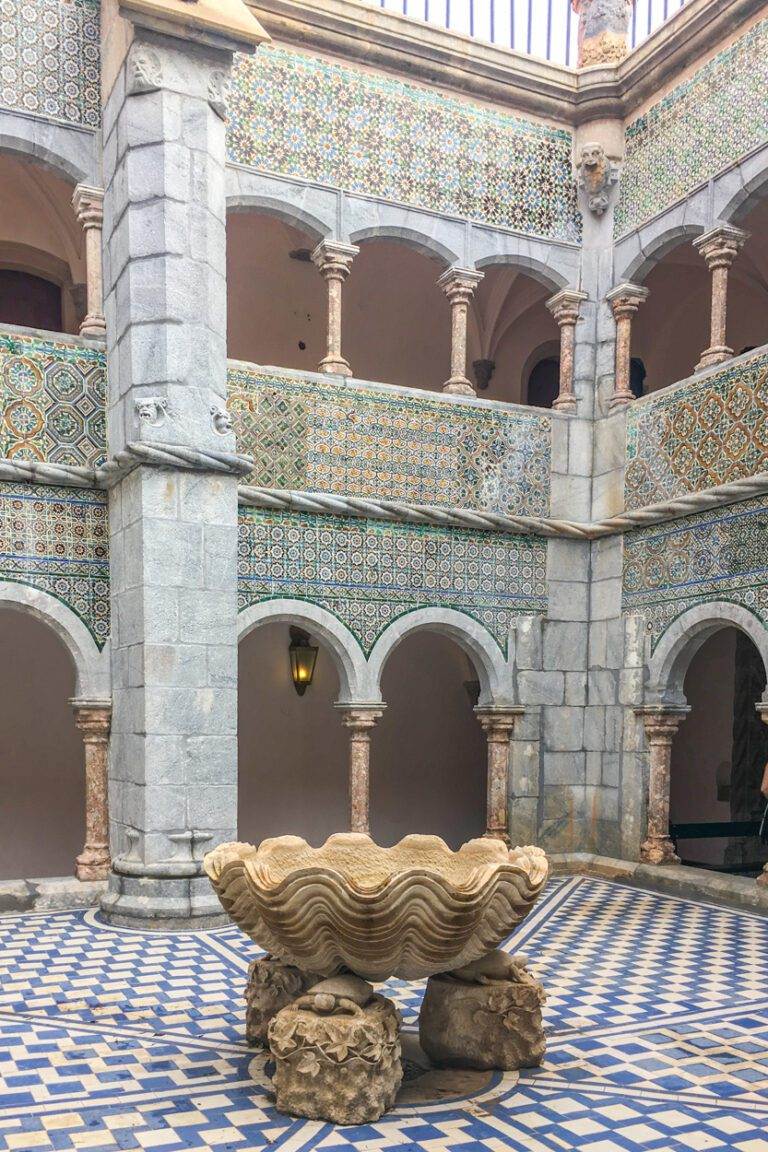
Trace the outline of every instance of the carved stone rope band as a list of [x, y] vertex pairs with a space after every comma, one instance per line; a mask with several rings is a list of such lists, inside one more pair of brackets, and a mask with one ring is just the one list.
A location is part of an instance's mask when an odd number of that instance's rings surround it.
[[[518, 516], [388, 500], [378, 500], [242, 485], [238, 485], [238, 502], [242, 505], [261, 508], [490, 531], [512, 534], [588, 540], [624, 533], [638, 527], [666, 522], [768, 493], [768, 472], [750, 477], [595, 522], [577, 522], [553, 518]], [[35, 461], [0, 459], [0, 480], [101, 489], [112, 487], [118, 478], [139, 464], [220, 472], [225, 474], [242, 476], [252, 471], [254, 464], [249, 457], [238, 454], [199, 450], [177, 445], [134, 442], [126, 445], [126, 450], [98, 469]]]

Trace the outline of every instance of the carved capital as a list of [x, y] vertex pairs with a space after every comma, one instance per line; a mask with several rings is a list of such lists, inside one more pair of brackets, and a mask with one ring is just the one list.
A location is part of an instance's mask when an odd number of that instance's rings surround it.
[[736, 257], [743, 247], [749, 236], [747, 232], [729, 225], [720, 225], [693, 241], [694, 248], [702, 255], [706, 262], [709, 270], [725, 267], [729, 269]]
[[662, 707], [647, 707], [636, 709], [636, 713], [642, 720], [649, 745], [656, 745], [671, 746], [672, 742], [681, 722], [685, 719], [690, 710], [688, 706]]
[[110, 731], [112, 706], [110, 701], [92, 701], [73, 698], [69, 702], [73, 710], [75, 724], [82, 734], [84, 742], [99, 743], [104, 743], [108, 740]]
[[337, 704], [336, 708], [340, 711], [343, 725], [350, 730], [350, 738], [370, 738], [369, 734], [383, 714], [385, 708], [385, 704], [367, 705], [355, 705]]
[[359, 253], [359, 247], [352, 245], [323, 239], [312, 252], [312, 259], [324, 279], [344, 281], [349, 274], [354, 257]]
[[77, 218], [83, 229], [101, 228], [103, 223], [103, 207], [104, 193], [102, 189], [82, 184], [78, 184], [75, 188], [72, 198], [72, 204]]
[[471, 300], [477, 286], [483, 278], [484, 274], [475, 270], [453, 267], [446, 270], [436, 282], [451, 303], [463, 303], [468, 304]]
[[617, 320], [631, 318], [635, 315], [639, 307], [649, 296], [649, 288], [625, 282], [608, 292], [606, 298], [612, 309], [614, 316]]
[[489, 742], [500, 743], [509, 743], [517, 717], [523, 714], [524, 709], [520, 707], [507, 709], [488, 707], [477, 707], [473, 710]]
[[546, 306], [560, 327], [575, 325], [579, 318], [581, 302], [588, 299], [588, 294], [582, 291], [568, 288], [564, 288], [551, 297], [546, 302]]

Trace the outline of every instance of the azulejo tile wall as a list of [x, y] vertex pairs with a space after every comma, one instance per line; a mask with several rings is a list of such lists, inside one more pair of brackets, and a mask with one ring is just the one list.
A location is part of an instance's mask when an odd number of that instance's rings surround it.
[[660, 393], [631, 406], [628, 413], [627, 460], [625, 479], [625, 507], [630, 510], [768, 471], [768, 354], [763, 353], [705, 378]]
[[100, 648], [109, 636], [109, 586], [107, 496], [104, 492], [62, 487], [8, 483], [0, 482], [0, 579], [26, 584], [51, 594], [71, 608], [89, 629]]
[[100, 349], [30, 336], [1, 334], [0, 342], [0, 456], [5, 457], [94, 467], [103, 463], [105, 458], [105, 394], [106, 380], [104, 354]]
[[689, 608], [703, 602], [717, 600], [739, 604], [752, 612], [768, 627], [768, 497], [759, 497], [739, 504], [697, 514], [672, 523], [640, 529], [625, 535], [623, 586], [623, 608], [627, 612], [645, 615], [653, 648], [671, 622]]
[[426, 606], [453, 608], [484, 624], [505, 652], [510, 626], [515, 616], [546, 611], [546, 546], [543, 540], [364, 520], [351, 521], [333, 517], [271, 512], [241, 508], [238, 577], [238, 605], [240, 610], [263, 600], [287, 597], [307, 599], [328, 609], [348, 626], [367, 655], [384, 629], [403, 613]]
[[0, 104], [6, 108], [94, 128], [100, 124], [100, 5], [98, 0], [0, 0], [0, 42], [2, 49], [0, 60]]
[[625, 160], [621, 177], [620, 196], [614, 219], [616, 236], [623, 235], [689, 194], [692, 190], [765, 142], [768, 137], [768, 20], [763, 20], [737, 41], [694, 73], [691, 77], [627, 126], [625, 136]]
[[581, 235], [572, 170], [572, 133], [456, 99], [403, 82], [282, 49], [262, 48], [252, 57], [238, 57], [229, 104], [228, 154], [233, 162], [451, 214], [547, 238], [574, 241]]
[[249, 482], [260, 486], [326, 492], [533, 515], [548, 515], [549, 501], [551, 420], [549, 415], [454, 402], [442, 398], [267, 374], [247, 365], [229, 367], [229, 407], [235, 422], [239, 450], [254, 455], [257, 464]]

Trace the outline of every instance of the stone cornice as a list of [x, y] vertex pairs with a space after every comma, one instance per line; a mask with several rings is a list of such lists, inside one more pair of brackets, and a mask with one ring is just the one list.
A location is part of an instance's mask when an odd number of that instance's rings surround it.
[[532, 114], [572, 127], [601, 118], [625, 119], [689, 68], [763, 8], [763, 0], [692, 0], [617, 67], [593, 67], [579, 72], [360, 3], [356, 0], [248, 0], [263, 26], [276, 41], [341, 57], [346, 60], [396, 73], [400, 76], [462, 95], [494, 102], [516, 112]]

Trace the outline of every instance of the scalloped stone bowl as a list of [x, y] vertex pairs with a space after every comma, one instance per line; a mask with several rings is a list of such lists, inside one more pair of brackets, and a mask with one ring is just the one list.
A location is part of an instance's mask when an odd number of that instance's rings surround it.
[[467, 965], [497, 947], [525, 917], [543, 888], [549, 870], [544, 852], [535, 846], [508, 850], [499, 839], [473, 839], [454, 852], [437, 836], [410, 835], [391, 848], [382, 848], [364, 834], [344, 833], [331, 836], [321, 848], [313, 848], [301, 838], [289, 836], [267, 839], [258, 848], [237, 842], [220, 846], [205, 856], [204, 867], [226, 912], [257, 944], [282, 960], [305, 971], [329, 977], [345, 967], [369, 981], [382, 981], [394, 975], [404, 979], [419, 979]]

